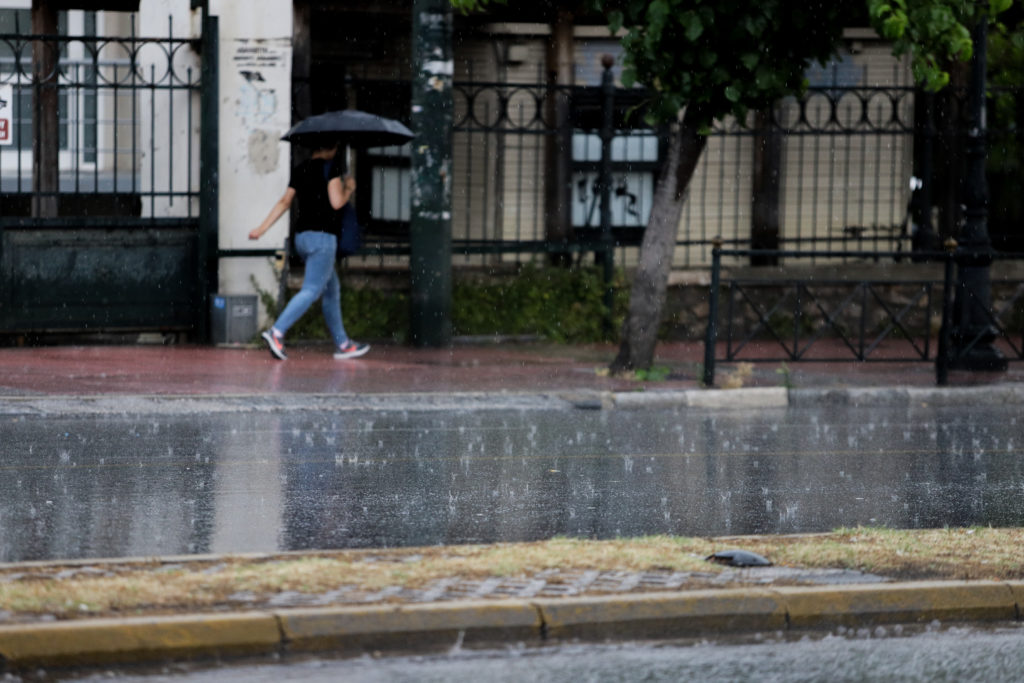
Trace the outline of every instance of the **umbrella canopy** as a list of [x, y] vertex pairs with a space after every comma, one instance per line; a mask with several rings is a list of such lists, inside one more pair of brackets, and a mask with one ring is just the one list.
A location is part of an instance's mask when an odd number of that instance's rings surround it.
[[287, 141], [313, 147], [330, 146], [337, 143], [355, 147], [374, 147], [405, 144], [415, 136], [403, 123], [370, 113], [357, 110], [339, 110], [308, 117], [291, 128], [282, 138]]

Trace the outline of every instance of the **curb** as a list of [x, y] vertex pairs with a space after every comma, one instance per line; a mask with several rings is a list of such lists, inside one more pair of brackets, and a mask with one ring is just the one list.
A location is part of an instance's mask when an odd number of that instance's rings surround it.
[[1021, 620], [1024, 609], [1024, 581], [999, 582], [933, 581], [902, 584], [711, 590], [535, 600], [475, 601], [396, 606], [301, 608], [227, 614], [202, 614], [144, 618], [106, 619], [0, 626], [0, 672], [14, 672], [33, 667], [81, 667], [119, 663], [151, 663], [221, 657], [323, 652], [348, 655], [442, 651], [461, 646], [484, 647], [513, 642], [536, 646], [554, 641], [659, 639], [773, 631], [911, 623]]
[[122, 415], [126, 414], [203, 415], [248, 412], [284, 413], [308, 410], [343, 411], [374, 410], [545, 410], [572, 409], [595, 410], [663, 408], [738, 409], [837, 406], [895, 407], [1024, 404], [1024, 383], [1012, 383], [981, 387], [933, 388], [897, 387], [855, 388], [810, 388], [758, 387], [734, 389], [700, 389], [617, 392], [590, 390], [539, 392], [478, 392], [383, 394], [188, 395], [16, 396], [0, 396], [0, 416], [56, 417], [74, 415]]
[[823, 388], [791, 389], [789, 395], [789, 404], [796, 407], [823, 405], [876, 406], [918, 406], [924, 404], [931, 406], [991, 405], [1024, 404], [1024, 384], [1009, 383], [996, 385], [951, 388], [931, 387], [895, 387], [884, 389], [856, 388], [830, 389]]

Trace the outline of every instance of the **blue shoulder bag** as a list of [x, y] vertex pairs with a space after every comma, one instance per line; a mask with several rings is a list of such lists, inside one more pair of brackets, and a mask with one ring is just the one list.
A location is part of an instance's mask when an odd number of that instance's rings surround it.
[[[363, 227], [359, 224], [356, 212], [351, 201], [347, 201], [340, 210], [339, 224], [336, 232], [337, 240], [337, 257], [342, 258], [357, 253], [362, 246], [363, 238]], [[324, 163], [324, 178], [329, 182], [332, 163]]]
[[359, 251], [362, 245], [362, 240], [363, 227], [359, 224], [356, 212], [350, 201], [341, 208], [341, 222], [340, 235], [338, 240], [337, 253], [339, 258], [354, 254]]

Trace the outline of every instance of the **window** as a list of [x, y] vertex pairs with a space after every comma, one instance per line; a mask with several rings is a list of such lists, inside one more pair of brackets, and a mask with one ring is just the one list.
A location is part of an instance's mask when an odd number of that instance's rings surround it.
[[406, 222], [410, 221], [411, 191], [411, 144], [376, 148], [367, 150], [367, 158], [372, 169], [371, 214], [376, 221]]
[[[643, 227], [647, 224], [653, 200], [654, 177], [659, 155], [659, 141], [653, 131], [647, 130], [618, 131], [611, 142], [612, 180], [611, 223], [613, 227]], [[600, 195], [597, 185], [599, 179], [601, 156], [601, 140], [597, 134], [578, 132], [573, 135], [573, 156], [574, 172], [572, 194], [572, 227], [600, 227]]]
[[[77, 36], [82, 39], [60, 43], [58, 89], [59, 161], [61, 169], [75, 169], [95, 164], [98, 156], [98, 110], [96, 62], [92, 56], [97, 44], [87, 39], [97, 36], [97, 11], [72, 10], [58, 12], [58, 33], [62, 36]], [[32, 34], [30, 2], [0, 2], [0, 35], [10, 37], [0, 41], [0, 83], [9, 87], [12, 127], [10, 144], [0, 148], [0, 165], [5, 168], [20, 168], [19, 176], [26, 176], [31, 173], [33, 90], [32, 81], [32, 44], [16, 37]]]

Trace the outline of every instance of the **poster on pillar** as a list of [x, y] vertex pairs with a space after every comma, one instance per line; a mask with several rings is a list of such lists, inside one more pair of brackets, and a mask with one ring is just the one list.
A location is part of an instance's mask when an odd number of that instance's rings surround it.
[[[221, 55], [220, 98], [221, 102], [220, 201], [222, 215], [221, 248], [250, 248], [246, 234], [261, 221], [275, 199], [283, 193], [289, 178], [290, 155], [288, 143], [281, 141], [281, 136], [291, 125], [291, 73], [292, 65], [291, 40], [286, 38], [242, 38], [223, 41]], [[279, 221], [263, 247], [278, 247], [287, 233], [287, 221]], [[268, 198], [267, 202], [253, 201], [253, 197]]]
[[233, 40], [232, 52], [225, 74], [229, 80], [226, 95], [231, 98], [230, 107], [234, 120], [229, 127], [236, 135], [229, 149], [242, 153], [239, 162], [244, 163], [246, 171], [260, 175], [272, 174], [279, 169], [286, 146], [279, 144], [282, 133], [290, 127], [291, 45], [288, 39], [240, 39]]

